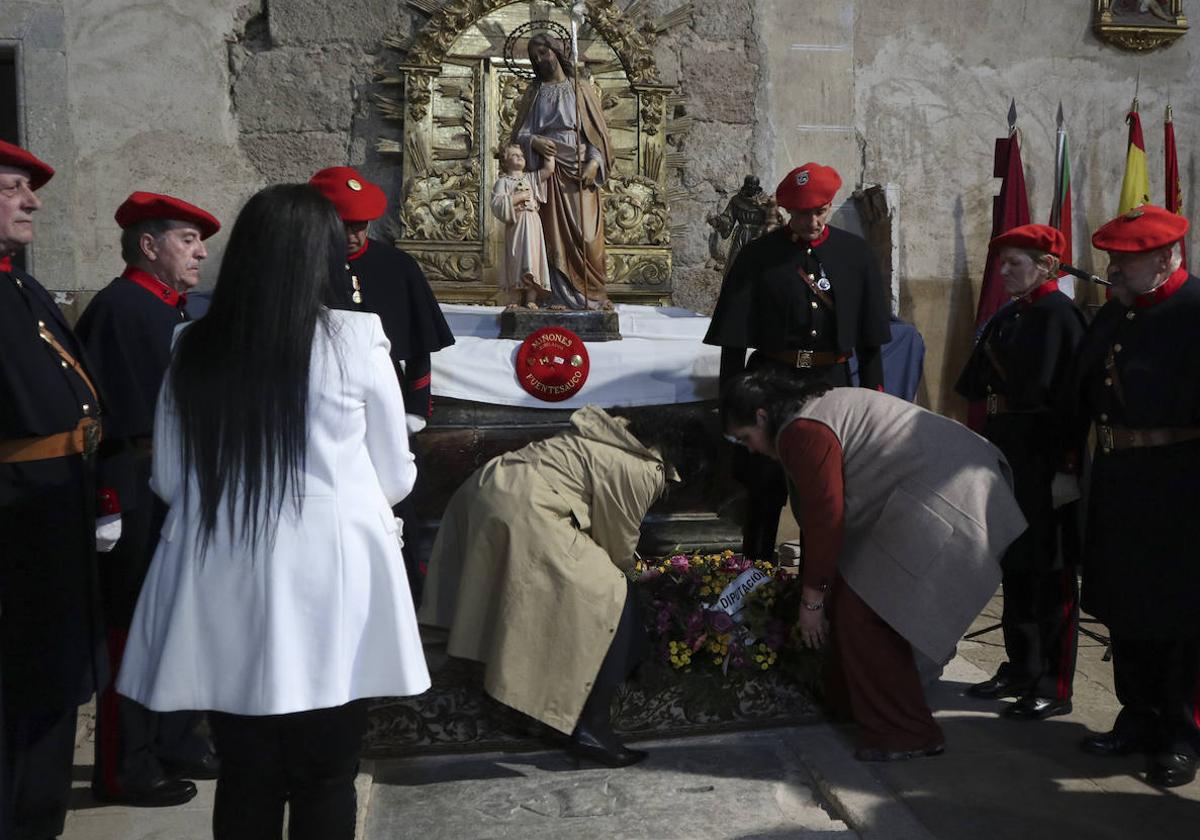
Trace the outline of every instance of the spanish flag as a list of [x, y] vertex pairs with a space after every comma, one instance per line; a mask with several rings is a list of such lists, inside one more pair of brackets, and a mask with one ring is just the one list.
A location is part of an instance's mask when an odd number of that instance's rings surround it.
[[1136, 207], [1150, 203], [1149, 190], [1144, 139], [1138, 111], [1138, 102], [1136, 97], [1126, 118], [1129, 129], [1126, 165], [1122, 185], [1118, 215], [1122, 215]]

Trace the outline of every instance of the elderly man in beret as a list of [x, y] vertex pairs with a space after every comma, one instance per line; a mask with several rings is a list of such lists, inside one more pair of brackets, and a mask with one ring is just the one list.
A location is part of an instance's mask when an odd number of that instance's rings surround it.
[[[383, 215], [388, 204], [384, 191], [350, 166], [335, 166], [318, 171], [309, 181], [334, 204], [346, 231], [348, 282], [337, 290], [338, 307], [378, 314], [391, 347], [391, 353], [404, 400], [409, 434], [415, 434], [423, 429], [432, 413], [431, 384], [431, 354], [454, 343], [454, 338], [420, 265], [408, 253], [369, 235], [369, 224]], [[419, 604], [425, 575], [420, 568], [411, 529], [405, 527], [403, 551], [413, 598]], [[414, 520], [414, 492], [396, 507], [396, 515], [406, 522]]]
[[0, 835], [6, 838], [44, 840], [62, 832], [69, 801], [78, 705], [89, 700], [104, 672], [103, 638], [98, 619], [96, 573], [96, 452], [101, 439], [101, 406], [95, 376], [82, 347], [47, 290], [12, 261], [34, 238], [33, 216], [42, 204], [36, 192], [52, 178], [55, 170], [26, 150], [0, 141], [0, 675], [0, 706], [4, 710], [0, 778], [8, 784], [0, 810]]
[[[791, 214], [787, 225], [746, 244], [728, 271], [704, 343], [722, 347], [720, 378], [722, 388], [743, 369], [773, 369], [803, 381], [821, 381], [833, 386], [850, 386], [849, 358], [857, 353], [860, 386], [883, 390], [881, 346], [890, 340], [890, 303], [873, 252], [862, 238], [828, 224], [842, 180], [834, 168], [809, 162], [789, 172], [776, 189], [777, 205]], [[779, 465], [766, 457], [739, 450], [735, 457], [734, 473], [747, 489], [747, 509], [743, 532], [743, 553], [755, 559], [773, 557], [780, 514], [787, 497], [786, 481]], [[747, 362], [747, 349], [755, 349]]]
[[[109, 501], [123, 512], [123, 533], [100, 567], [101, 594], [107, 627], [112, 677], [116, 676], [130, 623], [166, 510], [150, 489], [151, 439], [158, 390], [171, 359], [172, 336], [177, 326], [187, 320], [187, 293], [199, 283], [201, 262], [208, 256], [204, 242], [221, 228], [209, 212], [169, 195], [138, 191], [131, 194], [116, 211], [125, 270], [94, 297], [76, 326], [107, 394], [106, 438], [99, 467]], [[117, 695], [110, 681], [98, 698], [92, 792], [102, 801], [138, 806], [180, 805], [196, 795], [194, 783], [177, 777], [216, 778], [217, 762], [208, 739], [197, 731], [203, 714], [186, 712], [156, 713]]]
[[1181, 242], [1189, 227], [1186, 218], [1147, 204], [1108, 222], [1092, 235], [1093, 247], [1108, 252], [1112, 297], [1095, 316], [1079, 348], [1070, 394], [1076, 429], [1094, 423], [1096, 439], [1084, 546], [1082, 607], [1110, 628], [1115, 687], [1122, 707], [1111, 731], [1084, 739], [1083, 750], [1098, 755], [1149, 754], [1148, 781], [1168, 788], [1193, 780], [1200, 748], [1197, 669], [1200, 650], [1200, 517], [1196, 516], [1200, 490], [1200, 281], [1181, 266]]
[[987, 699], [1017, 697], [1002, 713], [1013, 719], [1036, 720], [1070, 713], [1076, 653], [1078, 532], [1072, 494], [1054, 493], [1056, 487], [1078, 485], [1063, 472], [1077, 464], [1081, 440], [1060, 441], [1056, 431], [1053, 403], [1065, 383], [1085, 326], [1083, 316], [1072, 300], [1058, 289], [1058, 266], [1068, 243], [1062, 232], [1048, 225], [1030, 224], [1014, 228], [991, 240], [990, 247], [998, 255], [1005, 292], [1013, 298], [987, 322], [955, 387], [961, 396], [986, 403], [987, 415], [982, 433], [1003, 452], [1013, 471], [1016, 498], [1030, 526], [1006, 551], [1002, 560], [1004, 601], [1001, 622], [1007, 659], [992, 678], [968, 687], [968, 694]]

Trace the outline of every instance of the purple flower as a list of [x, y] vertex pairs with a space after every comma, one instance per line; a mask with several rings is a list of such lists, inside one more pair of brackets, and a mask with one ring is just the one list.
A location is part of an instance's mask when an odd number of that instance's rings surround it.
[[707, 612], [708, 623], [711, 630], [719, 634], [728, 632], [733, 629], [734, 623], [730, 616], [722, 610], [714, 610]]
[[688, 556], [681, 554], [670, 557], [670, 565], [673, 570], [682, 572], [686, 572], [689, 568], [689, 561]]

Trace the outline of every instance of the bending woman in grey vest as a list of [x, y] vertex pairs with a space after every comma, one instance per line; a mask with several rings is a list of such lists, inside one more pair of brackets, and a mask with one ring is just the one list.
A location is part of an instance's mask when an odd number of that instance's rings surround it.
[[883, 393], [857, 388], [830, 388], [820, 383], [800, 384], [759, 371], [736, 376], [721, 395], [725, 432], [752, 450], [779, 460], [789, 479], [791, 503], [804, 537], [803, 591], [797, 629], [804, 644], [816, 650], [832, 640], [835, 656], [827, 673], [826, 694], [832, 704], [846, 706], [858, 726], [856, 756], [863, 761], [886, 761], [941, 754], [945, 739], [926, 704], [914, 660], [914, 649], [941, 663], [951, 658], [958, 639], [996, 590], [1000, 580], [999, 557], [1027, 526], [1012, 492], [1011, 471], [998, 449], [959, 423]]

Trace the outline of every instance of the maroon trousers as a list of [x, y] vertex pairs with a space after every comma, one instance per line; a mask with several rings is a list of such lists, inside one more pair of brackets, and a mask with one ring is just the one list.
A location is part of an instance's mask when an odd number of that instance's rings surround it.
[[832, 626], [833, 653], [826, 676], [826, 692], [832, 706], [848, 711], [858, 726], [858, 747], [891, 751], [919, 750], [943, 743], [944, 737], [926, 702], [910, 644], [865, 603], [838, 574], [826, 599], [826, 607]]

